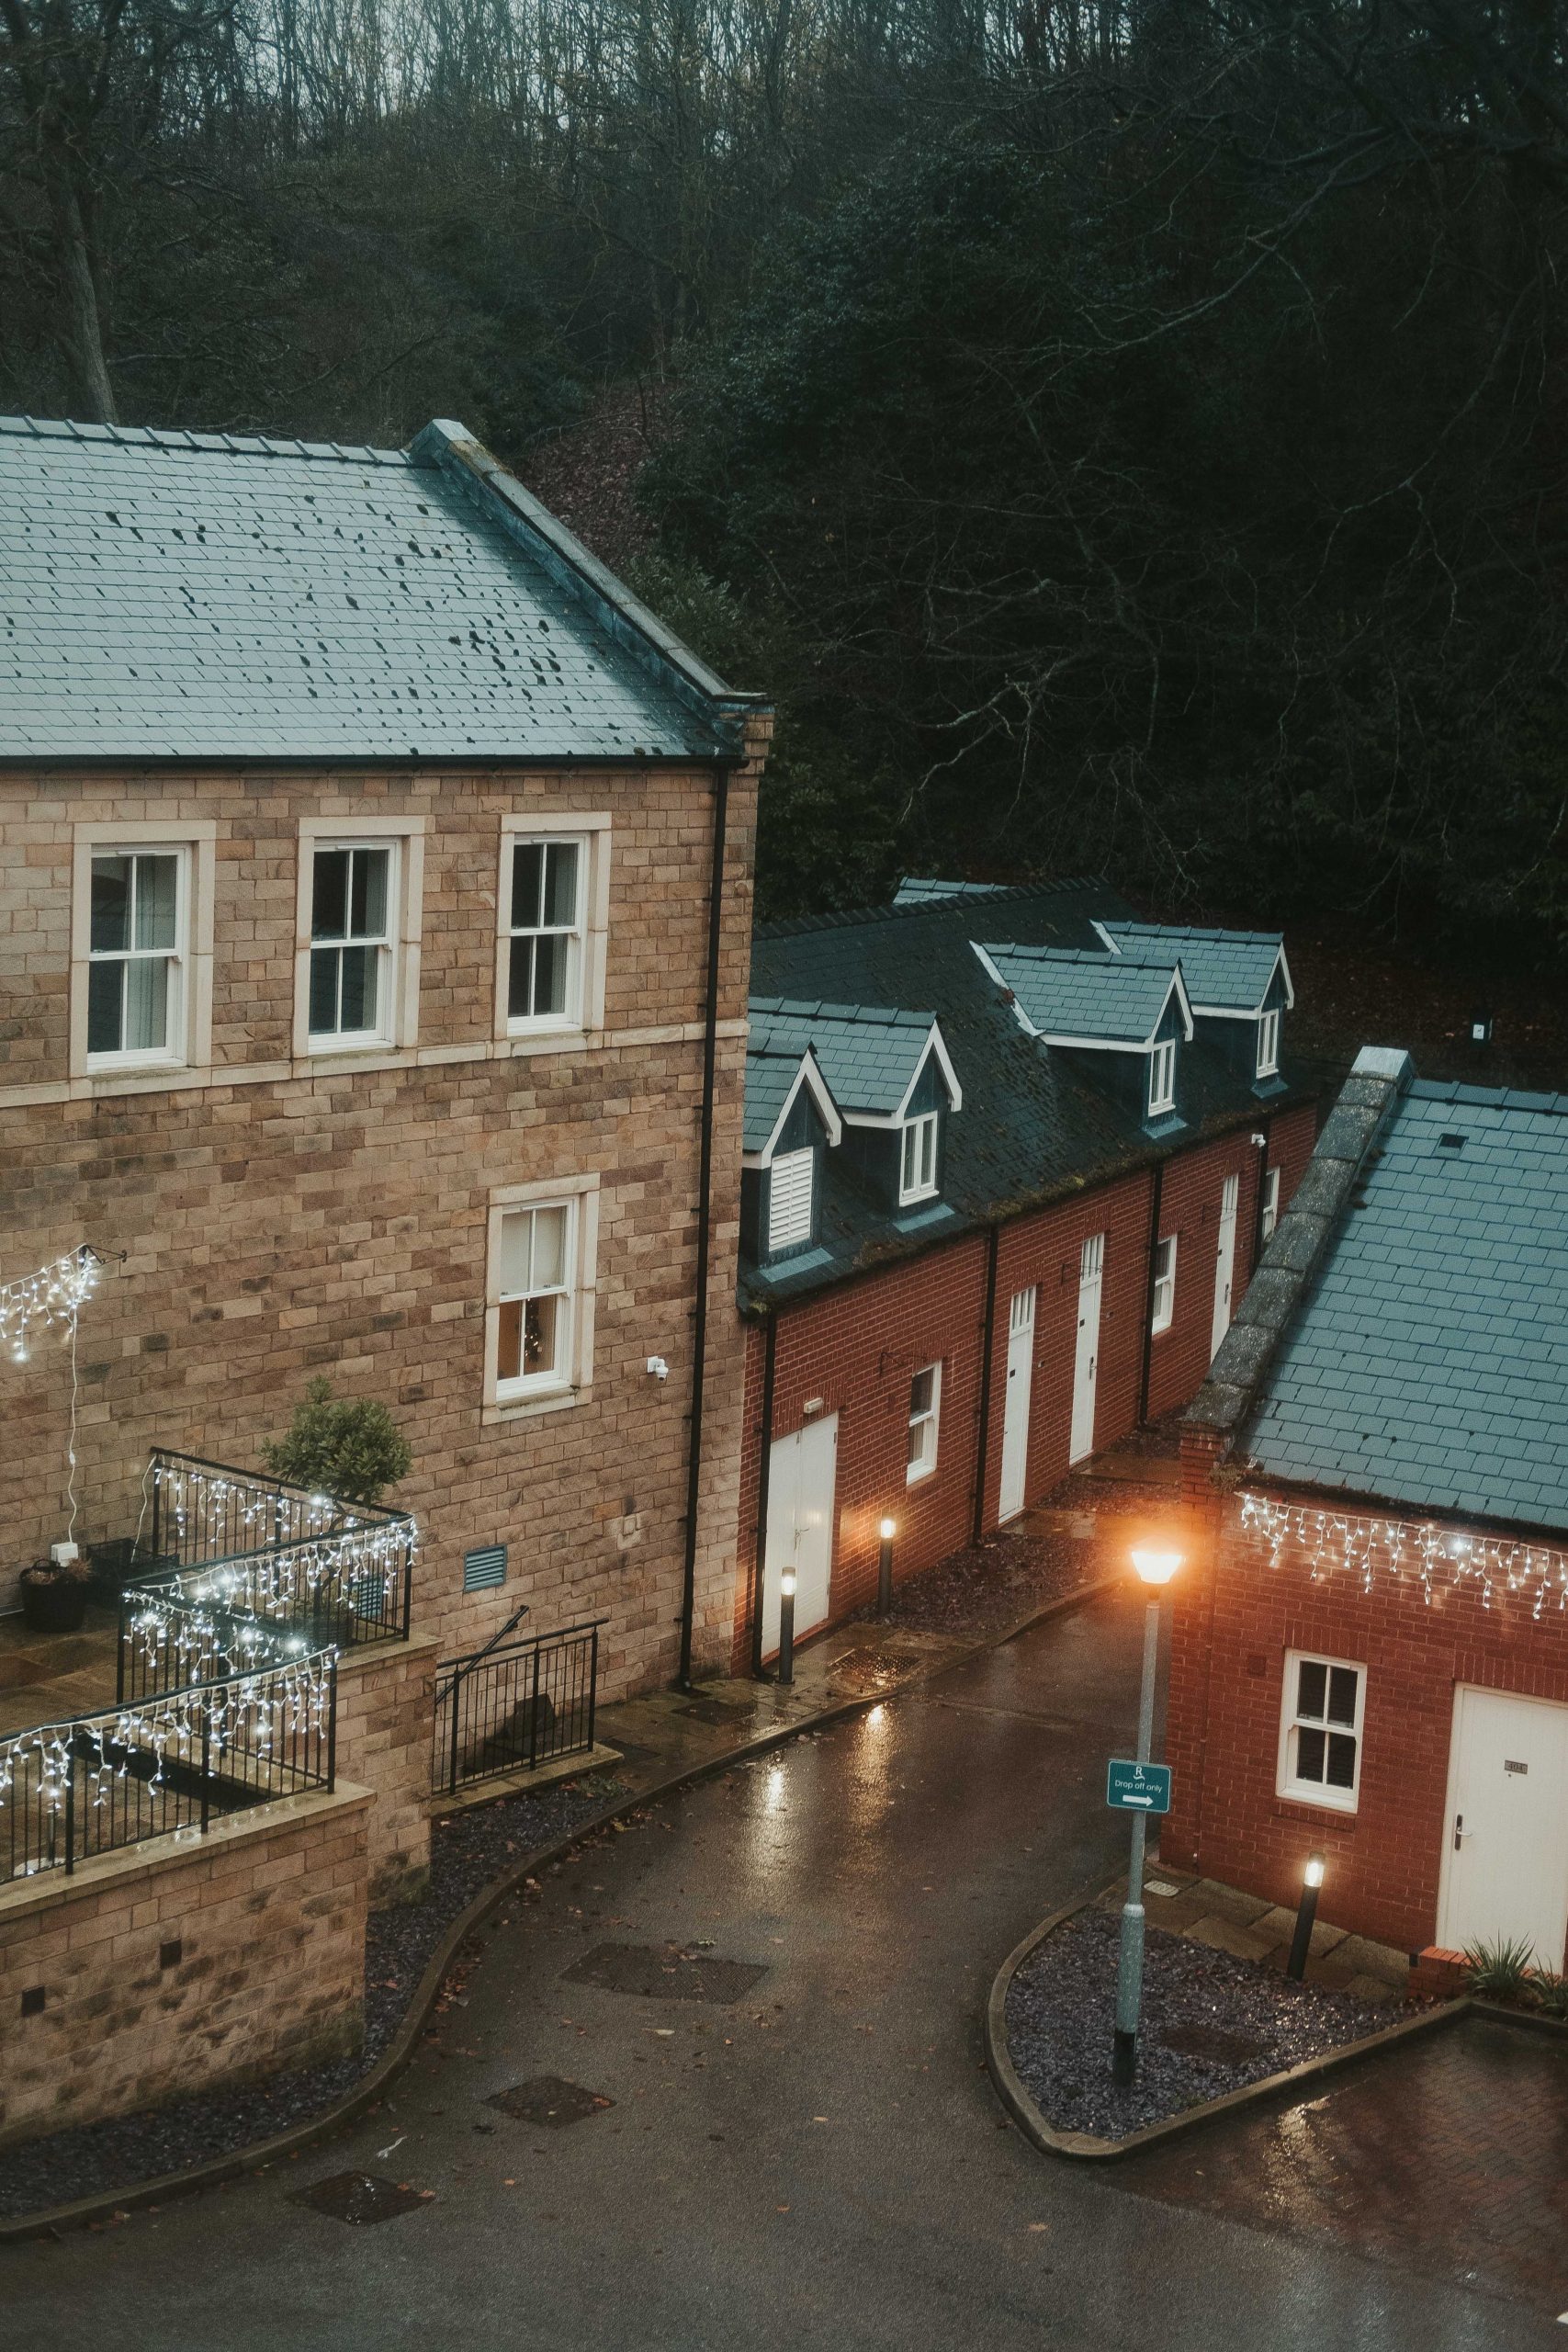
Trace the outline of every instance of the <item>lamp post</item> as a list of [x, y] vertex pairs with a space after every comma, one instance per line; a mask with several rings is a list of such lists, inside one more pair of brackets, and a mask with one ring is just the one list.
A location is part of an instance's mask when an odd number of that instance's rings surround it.
[[786, 1569], [781, 1576], [780, 1644], [778, 1656], [777, 1680], [780, 1685], [787, 1686], [793, 1683], [794, 1622], [796, 1578], [794, 1569]]
[[897, 1531], [895, 1520], [890, 1516], [882, 1518], [878, 1527], [880, 1538], [877, 1611], [879, 1618], [886, 1619], [890, 1613], [892, 1602], [892, 1580], [893, 1542]]
[[[1124, 2087], [1134, 2080], [1143, 1979], [1145, 1935], [1144, 1873], [1146, 1815], [1134, 1811], [1131, 1824], [1131, 1849], [1127, 1897], [1122, 1909], [1119, 1953], [1112, 2060], [1112, 2082]], [[1151, 1760], [1155, 1690], [1162, 1592], [1182, 1564], [1182, 1553], [1136, 1545], [1130, 1554], [1139, 1578], [1151, 1596], [1146, 1605], [1136, 1761], [1145, 1764]]]
[[1309, 1856], [1303, 1870], [1303, 1883], [1286, 1973], [1290, 1979], [1300, 1981], [1303, 1978], [1320, 1889], [1325, 1876], [1325, 1860], [1322, 1854], [1314, 1852]]

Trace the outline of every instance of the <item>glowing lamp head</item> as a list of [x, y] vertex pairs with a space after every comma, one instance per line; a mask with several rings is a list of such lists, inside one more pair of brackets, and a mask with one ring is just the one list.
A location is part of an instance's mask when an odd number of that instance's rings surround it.
[[796, 1589], [796, 1578], [794, 1570], [785, 1570], [781, 1577], [781, 1592], [784, 1598], [794, 1599]]
[[1315, 1889], [1321, 1887], [1325, 1875], [1325, 1860], [1322, 1854], [1314, 1853], [1310, 1855], [1304, 1866], [1303, 1877], [1306, 1886]]
[[1131, 1558], [1141, 1581], [1149, 1587], [1163, 1587], [1169, 1583], [1182, 1564], [1184, 1555], [1179, 1551], [1139, 1545], [1132, 1548]]
[[895, 1520], [891, 1517], [884, 1517], [879, 1523], [879, 1536], [883, 1542], [892, 1542], [897, 1531]]

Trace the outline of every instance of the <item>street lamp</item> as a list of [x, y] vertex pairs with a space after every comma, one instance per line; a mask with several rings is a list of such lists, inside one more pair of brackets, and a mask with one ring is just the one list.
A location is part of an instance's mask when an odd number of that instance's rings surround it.
[[779, 1684], [786, 1686], [793, 1683], [794, 1622], [796, 1577], [793, 1568], [783, 1572], [781, 1578], [780, 1645], [778, 1657], [777, 1679]]
[[1309, 1856], [1303, 1870], [1303, 1883], [1286, 1973], [1289, 1978], [1299, 1981], [1303, 1978], [1320, 1889], [1325, 1876], [1325, 1860], [1322, 1854], [1314, 1852]]
[[892, 1600], [892, 1578], [893, 1542], [897, 1530], [895, 1519], [887, 1515], [879, 1521], [878, 1617], [885, 1619], [890, 1614]]
[[[1145, 1936], [1144, 1874], [1146, 1815], [1134, 1810], [1131, 1825], [1131, 1850], [1127, 1896], [1122, 1914], [1111, 2076], [1117, 2086], [1127, 2086], [1134, 2079], [1143, 1978]], [[1133, 1566], [1151, 1596], [1146, 1605], [1136, 1761], [1144, 1765], [1150, 1761], [1161, 1600], [1160, 1595], [1182, 1565], [1183, 1555], [1179, 1551], [1140, 1545], [1132, 1548]]]

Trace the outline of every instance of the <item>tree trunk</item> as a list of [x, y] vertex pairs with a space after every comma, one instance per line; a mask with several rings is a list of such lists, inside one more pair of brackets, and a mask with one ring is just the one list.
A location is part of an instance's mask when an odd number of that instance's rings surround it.
[[66, 165], [51, 174], [51, 202], [65, 308], [62, 339], [67, 354], [73, 380], [73, 396], [83, 422], [117, 423], [117, 410], [104, 351], [99, 298], [80, 199]]

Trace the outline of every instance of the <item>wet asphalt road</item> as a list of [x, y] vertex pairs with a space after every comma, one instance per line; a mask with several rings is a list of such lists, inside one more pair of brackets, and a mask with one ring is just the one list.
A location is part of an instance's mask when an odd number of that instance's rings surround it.
[[[1122, 1837], [1103, 1806], [1103, 1762], [1134, 1724], [1140, 1611], [1133, 1595], [1059, 1619], [873, 1711], [694, 1790], [548, 1877], [540, 1898], [510, 1906], [425, 2053], [365, 2124], [258, 2177], [96, 2233], [0, 2253], [0, 2343], [7, 2352], [293, 2352], [549, 2346], [549, 2352], [942, 2346], [1205, 2352], [1502, 2352], [1564, 2338], [1538, 2312], [1136, 2194], [1130, 2174], [1044, 2158], [1004, 2120], [982, 2065], [980, 2018], [995, 1966], [1036, 1917], [1116, 1868]], [[561, 1977], [604, 1942], [696, 1950], [766, 1970], [732, 2007], [629, 1995]], [[423, 2205], [374, 2227], [352, 2228], [293, 2203], [290, 2194], [353, 2165], [434, 2193]], [[615, 2103], [567, 2129], [518, 2123], [484, 2103], [498, 2090], [544, 2074], [567, 2077]]]

